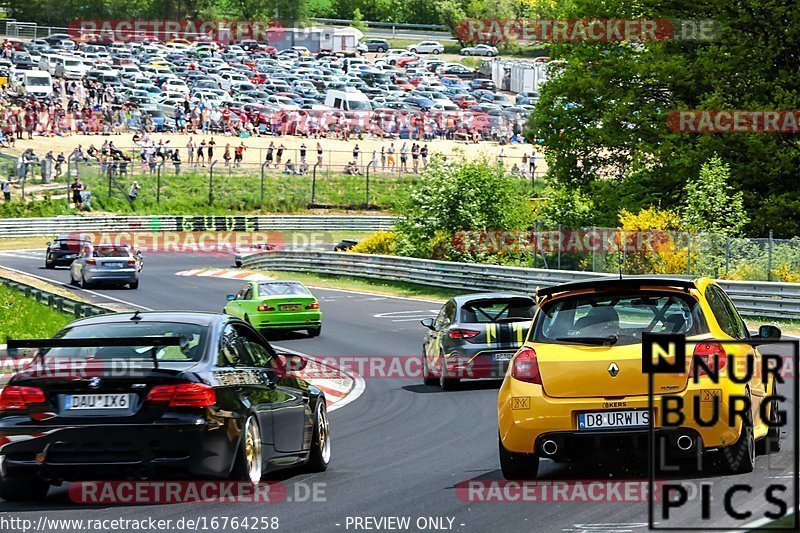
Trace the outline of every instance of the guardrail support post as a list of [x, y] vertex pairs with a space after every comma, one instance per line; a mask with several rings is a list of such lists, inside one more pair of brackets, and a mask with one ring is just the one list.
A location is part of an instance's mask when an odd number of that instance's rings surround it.
[[214, 167], [218, 161], [214, 160], [209, 166], [209, 205], [213, 205], [213, 173]]

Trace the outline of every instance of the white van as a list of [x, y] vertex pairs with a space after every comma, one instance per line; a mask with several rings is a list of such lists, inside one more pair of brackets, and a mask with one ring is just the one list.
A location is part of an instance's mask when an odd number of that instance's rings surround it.
[[326, 92], [325, 105], [335, 109], [346, 111], [371, 111], [371, 105], [369, 100], [365, 94], [353, 87], [346, 86], [345, 90], [335, 89], [331, 89]]
[[39, 97], [47, 97], [51, 96], [53, 92], [52, 83], [52, 79], [50, 75], [47, 71], [24, 71], [22, 74], [22, 87], [25, 93]]
[[58, 62], [56, 66], [55, 73], [56, 77], [63, 77], [66, 79], [81, 80], [85, 75], [87, 70], [81, 59], [78, 57], [64, 57], [62, 62]]

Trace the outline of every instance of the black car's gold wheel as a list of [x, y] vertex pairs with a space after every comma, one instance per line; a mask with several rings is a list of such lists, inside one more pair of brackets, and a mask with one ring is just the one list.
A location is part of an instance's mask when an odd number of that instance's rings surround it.
[[322, 472], [327, 470], [331, 457], [331, 442], [330, 433], [324, 397], [320, 397], [317, 412], [315, 417], [311, 448], [307, 465], [308, 470], [314, 472]]
[[263, 456], [260, 429], [255, 417], [251, 415], [246, 420], [237, 455], [233, 471], [231, 477], [238, 480], [248, 481], [254, 485], [258, 484], [261, 480]]

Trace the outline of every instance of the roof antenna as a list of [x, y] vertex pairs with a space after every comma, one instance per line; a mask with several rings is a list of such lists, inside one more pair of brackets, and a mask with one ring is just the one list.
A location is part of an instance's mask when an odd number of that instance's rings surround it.
[[141, 320], [142, 318], [140, 315], [140, 311], [138, 310], [136, 310], [132, 317], [131, 316], [130, 320], [135, 321]]

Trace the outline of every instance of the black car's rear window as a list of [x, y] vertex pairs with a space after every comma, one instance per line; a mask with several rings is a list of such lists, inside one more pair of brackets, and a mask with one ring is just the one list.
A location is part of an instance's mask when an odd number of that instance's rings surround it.
[[467, 323], [489, 323], [505, 321], [520, 321], [531, 320], [534, 314], [535, 305], [532, 299], [524, 298], [500, 298], [494, 299], [480, 300], [466, 303], [462, 308], [460, 322]]
[[544, 303], [534, 326], [533, 342], [581, 342], [593, 340], [612, 339], [613, 344], [632, 344], [641, 342], [643, 332], [695, 335], [704, 332], [706, 327], [696, 300], [688, 295], [661, 291], [641, 292], [633, 293], [622, 292], [618, 293], [586, 294], [560, 298]]
[[[207, 338], [206, 327], [201, 325], [171, 322], [157, 322], [128, 321], [124, 322], [88, 324], [67, 328], [58, 333], [54, 338], [108, 338], [157, 336], [180, 337], [186, 340], [182, 346], [169, 346], [159, 347], [156, 352], [156, 360], [167, 362], [195, 362], [201, 359]], [[102, 360], [119, 359], [141, 359], [152, 360], [152, 346], [126, 346], [121, 347], [57, 348], [48, 349], [44, 357], [83, 358], [94, 358]]]

